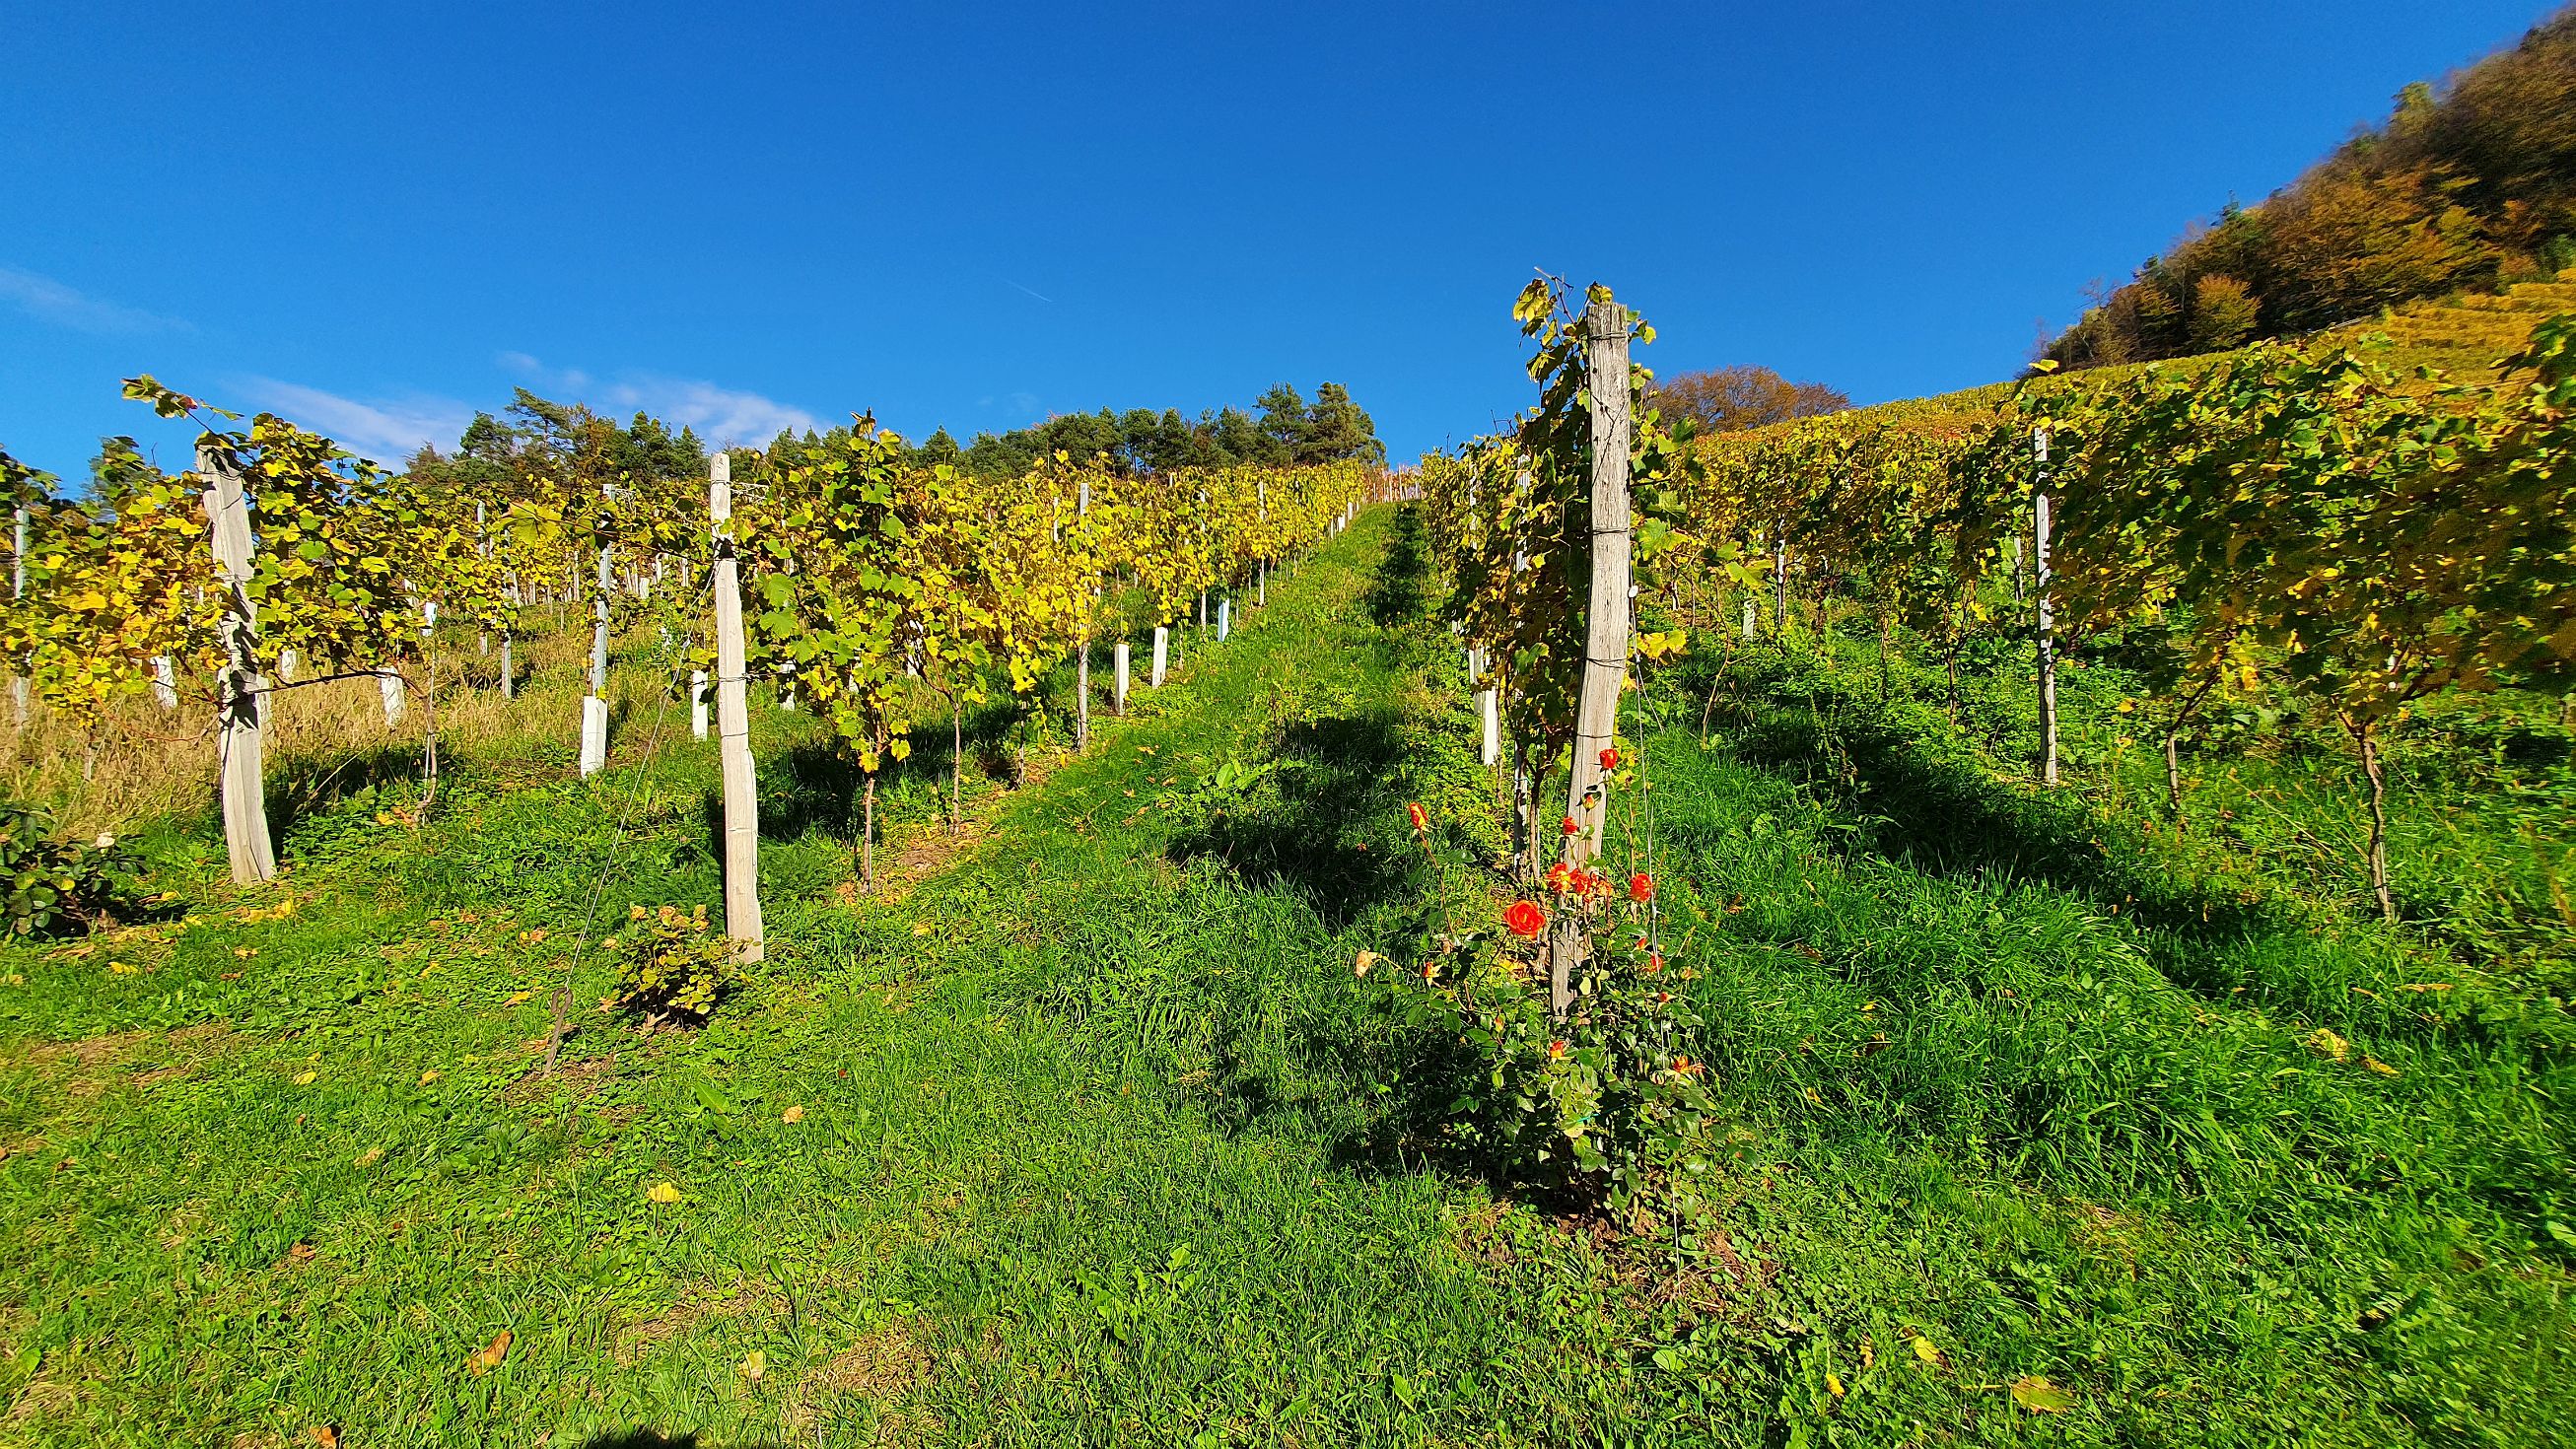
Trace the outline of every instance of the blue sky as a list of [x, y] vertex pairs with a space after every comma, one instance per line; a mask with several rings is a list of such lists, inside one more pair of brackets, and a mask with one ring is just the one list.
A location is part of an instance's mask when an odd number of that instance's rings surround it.
[[869, 409], [902, 432], [1001, 430], [1065, 410], [1239, 404], [1275, 381], [1347, 383], [1400, 459], [1486, 429], [1528, 395], [1508, 303], [1535, 268], [1612, 284], [1659, 326], [1644, 359], [1664, 373], [1741, 360], [1832, 383], [1869, 402], [2008, 376], [2096, 278], [2114, 280], [2231, 195], [2257, 200], [2422, 79], [2512, 41], [2544, 12], [2533, 0], [2258, 0], [2254, 3], [1073, 6], [796, 7], [262, 4], [240, 10], [17, 0], [1, 13], [0, 448], [72, 478], [106, 432], [129, 432], [184, 467], [185, 437], [115, 391], [137, 370], [234, 408], [272, 408], [387, 459], [527, 386], [621, 412], [643, 407], [730, 441]]

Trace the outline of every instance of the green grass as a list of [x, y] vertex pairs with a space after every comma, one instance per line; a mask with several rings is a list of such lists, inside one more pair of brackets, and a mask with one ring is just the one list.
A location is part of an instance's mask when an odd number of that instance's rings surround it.
[[[1425, 619], [1408, 526], [1380, 509], [1274, 587], [1271, 606], [1025, 791], [972, 781], [970, 840], [872, 898], [850, 894], [849, 777], [796, 719], [759, 710], [771, 957], [702, 1031], [650, 1033], [599, 1009], [609, 969], [574, 943], [638, 905], [715, 903], [710, 750], [631, 711], [611, 770], [583, 785], [561, 758], [458, 752], [427, 827], [378, 824], [409, 788], [396, 779], [315, 794], [286, 829], [283, 886], [231, 892], [204, 820], [169, 821], [146, 840], [188, 916], [0, 958], [0, 1437], [27, 1444], [285, 1444], [326, 1423], [348, 1444], [723, 1444], [2549, 1444], [2574, 1417], [2567, 1259], [2543, 1226], [2569, 1202], [2564, 1016], [2513, 973], [2488, 973], [2442, 1024], [2347, 988], [2417, 980], [2454, 938], [2358, 923], [2333, 891], [2228, 866], [2219, 841], [2178, 845], [2102, 794], [2042, 801], [1913, 712], [1879, 710], [1834, 670], [1742, 675], [1715, 744], [1697, 733], [1701, 678], [1641, 698], [1663, 879], [1734, 1126], [1719, 1239], [1625, 1241], [1485, 1180], [1441, 1128], [1456, 1043], [1392, 1015], [1351, 977], [1358, 949], [1404, 950], [1443, 903], [1410, 849], [1401, 805], [1419, 798], [1477, 855], [1502, 845], [1450, 639]], [[886, 795], [905, 835], [938, 841], [946, 718]], [[2044, 1373], [2076, 1398], [2062, 1416], [2015, 1408], [2005, 1386]], [[552, 1075], [538, 1070], [562, 988], [573, 1028]], [[2340, 1065], [2302, 1044], [2322, 1024], [2352, 1043]], [[507, 1328], [508, 1357], [479, 1376], [466, 1360]], [[1450, 880], [1452, 906], [1479, 910], [1491, 880]], [[988, 712], [969, 749], [1007, 737]]]

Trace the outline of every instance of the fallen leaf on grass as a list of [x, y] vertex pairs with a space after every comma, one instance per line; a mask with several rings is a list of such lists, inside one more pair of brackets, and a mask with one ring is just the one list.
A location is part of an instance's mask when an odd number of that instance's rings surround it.
[[756, 1382], [764, 1378], [766, 1370], [765, 1355], [763, 1351], [753, 1350], [747, 1354], [738, 1367], [739, 1374], [746, 1380]]
[[1911, 1347], [1914, 1354], [1919, 1360], [1936, 1367], [1943, 1366], [1945, 1362], [1941, 1350], [1926, 1337], [1921, 1335], [1916, 1335], [1911, 1340]]
[[934, 928], [927, 922], [915, 921], [911, 927], [911, 935], [917, 938], [929, 936]]
[[2400, 1075], [2400, 1070], [2366, 1053], [2360, 1057], [2360, 1064], [2373, 1073], [2387, 1077], [2396, 1077]]
[[292, 1080], [297, 1086], [309, 1085], [316, 1080], [318, 1073], [312, 1070], [307, 1070], [296, 1075]]
[[308, 1428], [305, 1432], [306, 1439], [321, 1449], [339, 1449], [340, 1438], [336, 1429], [328, 1425], [317, 1425]]
[[467, 1367], [470, 1373], [479, 1376], [500, 1365], [505, 1358], [512, 1343], [512, 1332], [505, 1328], [499, 1332], [487, 1346], [470, 1357]]
[[2072, 1408], [2075, 1402], [2073, 1396], [2044, 1376], [2026, 1375], [2010, 1385], [2010, 1393], [2015, 1402], [2032, 1413], [2062, 1413]]
[[419, 1079], [421, 1085], [431, 1084], [439, 1080], [442, 1074], [434, 1069], [423, 1071]]
[[2304, 1043], [2311, 1051], [2328, 1060], [2339, 1063], [2349, 1060], [2350, 1048], [2348, 1041], [2329, 1029], [2320, 1027], [2308, 1036]]
[[800, 1105], [792, 1105], [784, 1110], [782, 1117], [783, 1122], [793, 1124], [801, 1121], [804, 1116], [804, 1108]]
[[672, 1182], [666, 1179], [649, 1188], [646, 1195], [651, 1202], [664, 1205], [675, 1204], [680, 1200], [681, 1193]]
[[371, 1167], [383, 1158], [386, 1149], [380, 1145], [369, 1149], [354, 1160], [354, 1166], [361, 1168]]
[[520, 990], [512, 993], [504, 1000], [504, 1005], [515, 1005], [530, 999], [534, 993], [528, 990]]

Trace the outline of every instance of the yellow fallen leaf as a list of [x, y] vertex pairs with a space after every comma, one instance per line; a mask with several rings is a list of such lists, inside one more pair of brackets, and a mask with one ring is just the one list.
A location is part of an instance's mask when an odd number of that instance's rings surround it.
[[1372, 966], [1387, 958], [1373, 951], [1364, 949], [1357, 953], [1355, 961], [1355, 976], [1365, 976]]
[[483, 1349], [471, 1356], [468, 1362], [469, 1373], [479, 1376], [500, 1365], [506, 1356], [512, 1342], [512, 1332], [505, 1328]]
[[1828, 1371], [1826, 1378], [1826, 1384], [1831, 1395], [1836, 1398], [1844, 1396], [1845, 1388], [1838, 1376]]
[[379, 1145], [371, 1148], [354, 1159], [354, 1166], [361, 1168], [371, 1167], [383, 1158], [386, 1149]]
[[665, 1205], [677, 1203], [680, 1199], [681, 1193], [672, 1182], [666, 1179], [649, 1188], [646, 1195], [652, 1202]]
[[438, 1081], [442, 1074], [434, 1069], [423, 1071], [419, 1079], [420, 1084], [425, 1085]]
[[251, 959], [256, 957], [259, 953], [256, 948], [244, 947], [238, 947], [232, 952], [237, 959]]
[[916, 938], [925, 937], [932, 933], [933, 928], [929, 923], [917, 921], [912, 924], [911, 933]]
[[2331, 1029], [2320, 1027], [2308, 1036], [2304, 1043], [2311, 1051], [2328, 1060], [2339, 1063], [2346, 1061], [2350, 1053], [2349, 1043]]
[[2074, 1406], [2075, 1400], [2071, 1394], [2055, 1385], [2045, 1376], [2026, 1375], [2009, 1386], [2013, 1400], [2027, 1410], [2036, 1413], [2063, 1413]]
[[1919, 1360], [1937, 1367], [1944, 1363], [1940, 1349], [1925, 1336], [1917, 1335], [1911, 1339], [1911, 1347], [1914, 1354]]
[[505, 1000], [504, 1005], [515, 1005], [530, 999], [534, 992], [526, 990], [512, 992]]
[[111, 974], [122, 975], [138, 974], [139, 968], [131, 964], [119, 962], [110, 964]]
[[307, 1428], [304, 1436], [319, 1449], [339, 1449], [340, 1437], [336, 1429], [328, 1425], [318, 1425]]
[[295, 1085], [308, 1085], [315, 1081], [318, 1074], [312, 1070], [307, 1070], [296, 1075], [293, 1079]]
[[749, 1352], [738, 1367], [738, 1371], [745, 1380], [756, 1382], [764, 1378], [766, 1370], [765, 1355], [763, 1351], [754, 1350]]
[[2366, 1053], [2360, 1057], [2360, 1064], [2373, 1073], [2387, 1077], [2395, 1077], [2401, 1075], [2400, 1070]]
[[801, 1122], [804, 1116], [804, 1108], [800, 1105], [792, 1105], [782, 1112], [782, 1121], [790, 1124]]

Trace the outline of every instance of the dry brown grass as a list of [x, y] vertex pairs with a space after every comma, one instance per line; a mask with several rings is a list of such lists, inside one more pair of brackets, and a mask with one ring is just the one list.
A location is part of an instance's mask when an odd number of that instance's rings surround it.
[[[321, 781], [357, 762], [409, 753], [415, 779], [433, 714], [443, 754], [457, 750], [515, 753], [551, 745], [569, 753], [576, 741], [587, 633], [570, 630], [517, 640], [518, 696], [504, 701], [494, 683], [498, 658], [479, 655], [470, 633], [442, 640], [432, 693], [427, 670], [416, 659], [403, 666], [410, 683], [406, 715], [398, 726], [387, 726], [379, 684], [371, 678], [347, 678], [283, 688], [271, 696], [266, 762], [271, 793]], [[81, 728], [37, 706], [22, 730], [0, 703], [0, 793], [53, 811], [59, 832], [77, 837], [126, 832], [150, 818], [197, 814], [213, 805], [216, 769], [210, 682], [182, 675], [179, 708], [166, 711], [147, 693], [118, 701], [95, 729]], [[638, 669], [611, 671], [611, 704], [649, 714], [659, 699], [661, 681]]]

